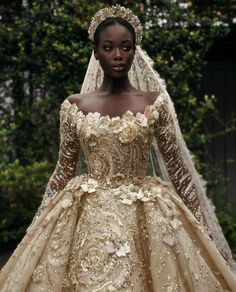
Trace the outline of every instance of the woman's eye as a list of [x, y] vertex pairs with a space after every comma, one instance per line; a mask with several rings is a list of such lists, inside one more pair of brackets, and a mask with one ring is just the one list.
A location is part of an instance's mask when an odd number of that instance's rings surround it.
[[111, 51], [113, 49], [111, 48], [113, 47], [107, 46], [103, 48], [107, 51]]
[[126, 51], [130, 51], [131, 49], [132, 48], [127, 46], [122, 48], [124, 49], [122, 50]]

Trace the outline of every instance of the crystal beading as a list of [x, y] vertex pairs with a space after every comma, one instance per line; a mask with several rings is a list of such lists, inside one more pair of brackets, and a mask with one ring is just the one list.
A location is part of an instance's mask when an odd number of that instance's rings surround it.
[[137, 16], [133, 14], [133, 12], [129, 9], [124, 7], [117, 4], [113, 6], [104, 8], [98, 11], [92, 19], [88, 31], [90, 40], [94, 40], [94, 34], [99, 24], [109, 17], [119, 17], [126, 20], [127, 21], [131, 24], [135, 31], [136, 37], [136, 44], [139, 45], [141, 44], [143, 29], [141, 24], [140, 21]]

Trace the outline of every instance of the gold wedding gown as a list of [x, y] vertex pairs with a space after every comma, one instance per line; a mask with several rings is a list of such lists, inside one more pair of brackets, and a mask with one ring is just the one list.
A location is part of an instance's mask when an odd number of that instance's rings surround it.
[[[28, 291], [32, 292], [87, 291], [133, 291], [137, 292], [186, 291], [206, 292], [213, 291], [236, 291], [236, 278], [229, 266], [216, 248], [205, 229], [194, 185], [191, 185], [191, 176], [181, 157], [175, 138], [173, 125], [164, 96], [160, 94], [153, 105], [147, 106], [144, 113], [132, 114], [129, 110], [121, 117], [101, 116], [97, 113], [84, 114], [73, 104], [66, 100], [62, 103], [60, 131], [61, 140], [58, 164], [48, 184], [45, 199], [35, 219], [27, 231], [26, 235], [0, 274], [0, 291], [15, 292]], [[157, 140], [158, 145], [164, 156], [172, 181], [172, 186], [158, 178], [147, 176], [146, 171], [153, 135]], [[87, 163], [88, 173], [76, 177], [77, 159], [82, 150]], [[181, 198], [182, 192], [186, 195]], [[178, 193], [174, 191], [173, 184]]]

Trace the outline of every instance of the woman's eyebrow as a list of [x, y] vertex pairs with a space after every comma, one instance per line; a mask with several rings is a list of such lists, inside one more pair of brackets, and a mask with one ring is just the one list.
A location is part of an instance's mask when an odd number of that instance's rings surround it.
[[133, 42], [130, 40], [126, 40], [121, 43], [129, 42]]
[[[104, 44], [106, 42], [113, 43], [113, 41], [111, 40], [103, 40]], [[126, 40], [122, 41], [122, 43], [131, 42], [133, 41], [130, 40]]]

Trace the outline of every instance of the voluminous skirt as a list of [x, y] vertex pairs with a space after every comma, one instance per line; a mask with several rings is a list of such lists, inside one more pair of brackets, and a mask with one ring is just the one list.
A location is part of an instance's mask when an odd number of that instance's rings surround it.
[[153, 291], [157, 292], [164, 291], [236, 291], [236, 280], [228, 265], [216, 248], [205, 230], [170, 187], [160, 180], [146, 176], [141, 185], [129, 184], [113, 187], [90, 178], [86, 175], [73, 178], [57, 196], [49, 199], [47, 206], [39, 217], [29, 228], [24, 238], [2, 271], [0, 277], [0, 291], [18, 292], [27, 291], [34, 292], [45, 291], [49, 292], [70, 291]]

